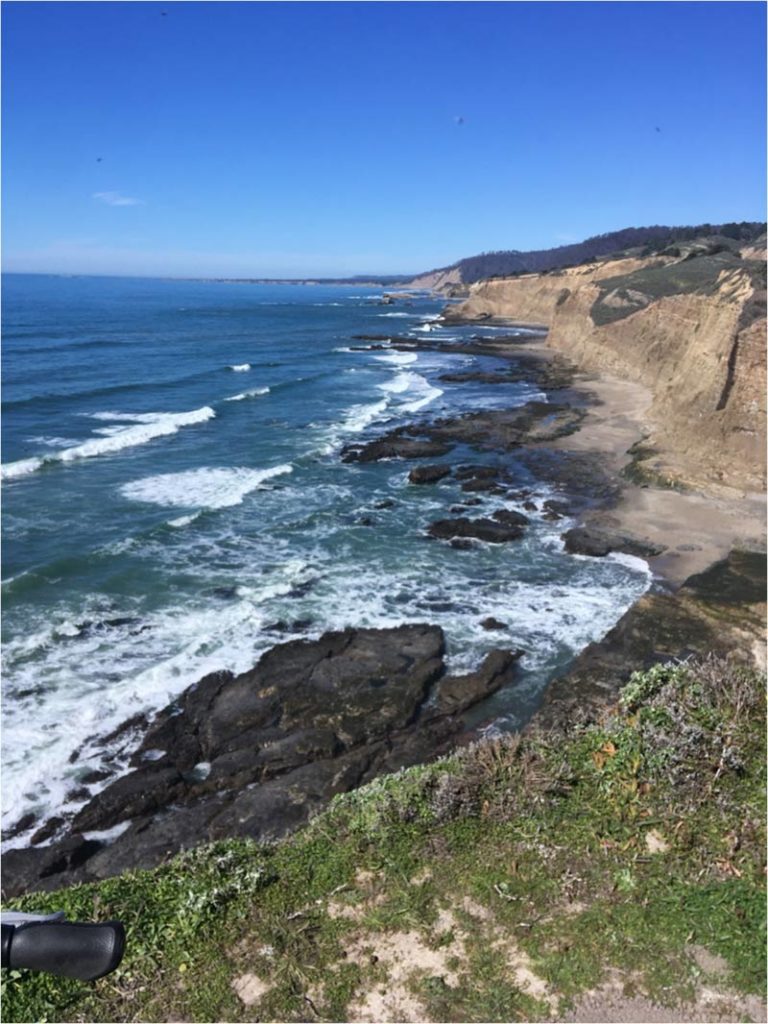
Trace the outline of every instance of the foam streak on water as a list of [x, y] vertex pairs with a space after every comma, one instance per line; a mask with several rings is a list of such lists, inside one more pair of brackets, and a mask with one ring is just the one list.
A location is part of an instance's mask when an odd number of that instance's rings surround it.
[[262, 396], [266, 394], [269, 394], [271, 389], [268, 387], [260, 387], [236, 394], [225, 399], [227, 401], [241, 401], [249, 398]]

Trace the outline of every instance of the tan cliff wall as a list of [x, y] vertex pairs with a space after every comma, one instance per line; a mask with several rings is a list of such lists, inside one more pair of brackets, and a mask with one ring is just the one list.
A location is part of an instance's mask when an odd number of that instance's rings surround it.
[[452, 287], [462, 285], [462, 281], [460, 268], [456, 267], [448, 270], [440, 271], [436, 271], [426, 274], [421, 275], [408, 283], [410, 288], [430, 289], [437, 292], [449, 290]]
[[622, 305], [621, 296], [606, 295], [597, 282], [647, 267], [649, 260], [629, 259], [573, 268], [557, 274], [524, 276], [476, 283], [465, 303], [451, 308], [450, 315], [471, 318], [497, 317], [549, 325], [548, 345], [566, 355], [584, 369], [602, 371], [641, 382], [652, 390], [653, 400], [649, 413], [646, 469], [675, 483], [711, 489], [761, 490], [765, 487], [766, 355], [766, 322], [764, 314], [743, 327], [756, 294], [750, 274], [742, 268], [722, 272], [710, 294], [683, 293], [661, 297], [622, 319], [599, 325], [592, 318], [593, 307], [602, 292], [606, 305]]

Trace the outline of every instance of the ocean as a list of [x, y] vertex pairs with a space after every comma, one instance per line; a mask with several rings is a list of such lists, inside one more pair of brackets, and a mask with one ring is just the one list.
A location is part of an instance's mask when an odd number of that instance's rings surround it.
[[[391, 626], [406, 622], [436, 622], [446, 633], [450, 668], [467, 671], [496, 646], [523, 648], [521, 684], [488, 700], [476, 725], [487, 731], [516, 728], [528, 719], [548, 678], [586, 644], [601, 637], [650, 584], [646, 563], [619, 554], [595, 560], [564, 554], [560, 536], [570, 521], [548, 522], [534, 514], [523, 541], [461, 550], [425, 537], [425, 527], [462, 496], [456, 481], [414, 487], [407, 480], [410, 464], [394, 460], [370, 464], [342, 463], [341, 448], [401, 424], [480, 408], [513, 406], [543, 397], [535, 383], [452, 384], [439, 379], [445, 372], [498, 368], [493, 357], [381, 349], [351, 336], [374, 333], [459, 340], [477, 328], [439, 325], [442, 301], [422, 294], [383, 307], [379, 288], [252, 284], [172, 280], [6, 275], [3, 279], [2, 473], [3, 483], [3, 824], [6, 829], [31, 811], [42, 819], [82, 804], [82, 779], [110, 753], [99, 740], [135, 714], [160, 709], [208, 671], [249, 669], [276, 642], [349, 626]], [[451, 461], [495, 462], [468, 450], [451, 454]], [[487, 615], [509, 625], [503, 633], [482, 628]], [[537, 501], [555, 493], [531, 477]], [[484, 506], [516, 507], [510, 499], [494, 498]]]

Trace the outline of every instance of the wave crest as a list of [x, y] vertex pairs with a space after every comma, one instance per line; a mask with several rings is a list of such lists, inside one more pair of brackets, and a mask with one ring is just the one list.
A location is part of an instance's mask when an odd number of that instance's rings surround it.
[[241, 401], [253, 397], [261, 396], [270, 393], [270, 388], [265, 386], [249, 390], [226, 398], [225, 401]]
[[[220, 509], [240, 504], [245, 496], [269, 479], [293, 471], [291, 464], [284, 464], [267, 469], [257, 470], [242, 467], [226, 468], [202, 468], [176, 473], [151, 476], [124, 485], [119, 489], [122, 495], [132, 500], [172, 507]], [[171, 525], [186, 525], [186, 521], [174, 520]]]
[[205, 406], [199, 409], [180, 413], [148, 413], [144, 414], [122, 413], [92, 413], [91, 418], [102, 420], [120, 420], [130, 422], [132, 426], [104, 428], [100, 436], [54, 453], [8, 463], [0, 467], [0, 479], [14, 479], [34, 472], [45, 465], [76, 460], [118, 452], [126, 448], [144, 444], [159, 437], [175, 434], [182, 427], [202, 423], [216, 416], [212, 408]]

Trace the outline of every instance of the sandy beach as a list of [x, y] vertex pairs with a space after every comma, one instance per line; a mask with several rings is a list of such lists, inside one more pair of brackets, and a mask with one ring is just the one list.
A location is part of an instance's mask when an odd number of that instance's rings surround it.
[[[612, 509], [593, 512], [586, 517], [591, 524], [628, 533], [667, 547], [663, 554], [647, 558], [653, 572], [675, 586], [722, 558], [733, 548], [763, 549], [765, 544], [766, 498], [764, 494], [733, 491], [729, 495], [720, 487], [717, 494], [694, 491], [682, 491], [645, 484], [641, 486], [626, 480], [620, 500]], [[647, 415], [653, 397], [645, 385], [604, 374], [578, 374], [575, 391], [591, 395], [586, 416], [579, 431], [550, 443], [551, 447], [570, 451], [599, 453], [606, 459], [606, 468], [618, 474], [631, 462], [630, 447], [649, 433]], [[510, 346], [510, 353], [524, 349], [526, 353], [550, 360], [555, 355], [543, 339]]]

